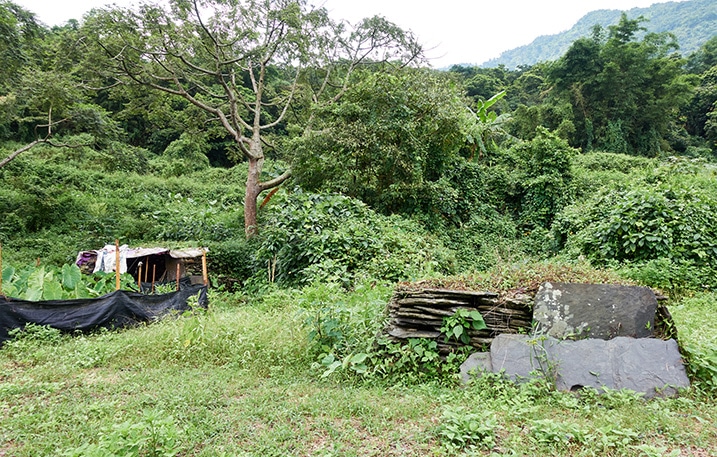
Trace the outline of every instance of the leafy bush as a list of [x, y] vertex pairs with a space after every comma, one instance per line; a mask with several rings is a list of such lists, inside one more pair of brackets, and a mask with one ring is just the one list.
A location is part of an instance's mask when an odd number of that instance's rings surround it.
[[661, 258], [693, 261], [697, 263], [710, 262], [717, 257], [717, 214], [714, 210], [717, 200], [697, 190], [678, 190], [667, 188], [657, 188], [610, 192], [595, 199], [588, 209], [584, 227], [578, 236], [585, 254], [601, 262], [611, 259], [640, 261]]
[[517, 185], [519, 189], [519, 219], [524, 226], [531, 227], [549, 227], [557, 213], [565, 206], [571, 202], [572, 189], [571, 184], [572, 177], [571, 162], [577, 151], [569, 146], [567, 142], [543, 128], [539, 128], [538, 134], [532, 141], [522, 143], [514, 147], [512, 152], [519, 158], [522, 174]]
[[164, 176], [181, 176], [193, 172], [206, 169], [209, 165], [209, 160], [206, 155], [209, 146], [204, 138], [200, 135], [191, 135], [185, 132], [181, 134], [180, 138], [171, 142], [164, 151], [161, 157], [153, 160], [152, 165], [155, 170], [160, 172]]
[[446, 229], [439, 234], [446, 245], [456, 252], [457, 264], [456, 271], [484, 271], [489, 269], [495, 264], [522, 253], [518, 244], [518, 230], [516, 222], [509, 216], [502, 214], [490, 205], [478, 203], [474, 205], [469, 219], [458, 227]]
[[306, 190], [340, 192], [363, 201], [383, 214], [399, 213], [403, 214], [418, 213], [425, 210], [414, 197], [422, 198], [448, 168], [465, 140], [464, 128], [465, 118], [468, 114], [457, 87], [441, 74], [420, 69], [398, 72], [378, 72], [367, 75], [357, 84], [352, 86], [337, 103], [331, 104], [316, 112], [316, 125], [312, 132], [297, 139], [291, 148], [297, 152], [293, 175]]
[[101, 162], [105, 171], [116, 171], [131, 172], [143, 174], [149, 171], [149, 163], [147, 151], [141, 148], [135, 147], [116, 141], [112, 141], [102, 152], [102, 158]]
[[269, 266], [271, 279], [284, 284], [307, 284], [316, 281], [335, 280], [344, 285], [350, 285], [356, 278], [367, 277], [392, 281], [452, 271], [453, 261], [450, 252], [417, 225], [399, 217], [379, 215], [357, 200], [337, 195], [314, 194], [295, 192], [278, 208], [268, 215], [259, 236], [259, 246], [255, 256], [255, 264]]
[[710, 169], [697, 162], [677, 160], [648, 171], [638, 171], [619, 186], [606, 187], [578, 204], [567, 208], [558, 216], [552, 227], [553, 238], [558, 248], [564, 248], [574, 256], [583, 255], [599, 265], [628, 265], [627, 275], [646, 284], [673, 290], [681, 287], [700, 288], [717, 286], [712, 267], [717, 259], [717, 215], [714, 209], [717, 204], [717, 187]]

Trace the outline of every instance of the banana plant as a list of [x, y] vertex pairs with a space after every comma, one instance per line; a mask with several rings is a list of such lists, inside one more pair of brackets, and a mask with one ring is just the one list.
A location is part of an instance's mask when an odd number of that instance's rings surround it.
[[506, 91], [501, 91], [487, 100], [478, 100], [475, 111], [468, 108], [471, 114], [467, 128], [467, 140], [469, 144], [473, 145], [474, 149], [478, 149], [480, 158], [488, 153], [488, 145], [492, 148], [497, 148], [495, 138], [499, 136], [513, 138], [502, 128], [510, 118], [510, 114], [504, 113], [499, 115], [494, 111], [490, 111], [490, 108], [506, 96]]

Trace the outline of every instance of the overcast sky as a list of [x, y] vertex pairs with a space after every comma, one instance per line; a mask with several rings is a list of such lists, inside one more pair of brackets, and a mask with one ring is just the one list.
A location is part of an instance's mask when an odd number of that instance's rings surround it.
[[[314, 4], [326, 7], [334, 19], [345, 19], [353, 22], [364, 17], [380, 14], [403, 28], [412, 30], [424, 45], [433, 67], [440, 68], [459, 63], [478, 64], [498, 56], [502, 52], [531, 42], [538, 36], [558, 33], [572, 27], [582, 16], [591, 11], [601, 9], [615, 9], [626, 10], [636, 7], [646, 7], [655, 3], [665, 3], [660, 0], [308, 0]], [[111, 3], [127, 6], [136, 4], [137, 0], [13, 0], [36, 14], [46, 25], [60, 25], [73, 18], [80, 20], [85, 12], [92, 8]]]

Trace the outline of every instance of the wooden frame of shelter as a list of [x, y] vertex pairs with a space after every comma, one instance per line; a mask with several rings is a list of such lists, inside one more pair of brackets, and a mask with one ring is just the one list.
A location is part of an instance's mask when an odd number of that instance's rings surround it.
[[119, 273], [129, 273], [135, 280], [140, 290], [149, 288], [142, 285], [150, 285], [153, 291], [155, 283], [169, 283], [176, 282], [179, 289], [179, 283], [182, 278], [188, 278], [189, 284], [201, 284], [208, 285], [208, 280], [206, 256], [207, 248], [195, 248], [173, 249], [163, 247], [145, 248], [130, 248], [126, 245], [120, 246], [117, 241], [114, 246], [109, 244], [100, 250], [94, 250], [82, 251], [78, 254], [76, 263], [86, 274], [98, 271], [117, 272], [115, 265], [119, 262], [120, 266]]

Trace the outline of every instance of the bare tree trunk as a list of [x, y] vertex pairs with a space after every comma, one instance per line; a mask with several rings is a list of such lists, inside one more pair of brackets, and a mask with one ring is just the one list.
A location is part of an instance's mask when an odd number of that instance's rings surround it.
[[260, 183], [260, 176], [263, 163], [263, 159], [249, 158], [248, 174], [246, 184], [244, 207], [245, 233], [246, 237], [250, 238], [256, 235], [258, 231], [257, 222], [257, 200], [260, 193], [263, 190]]

